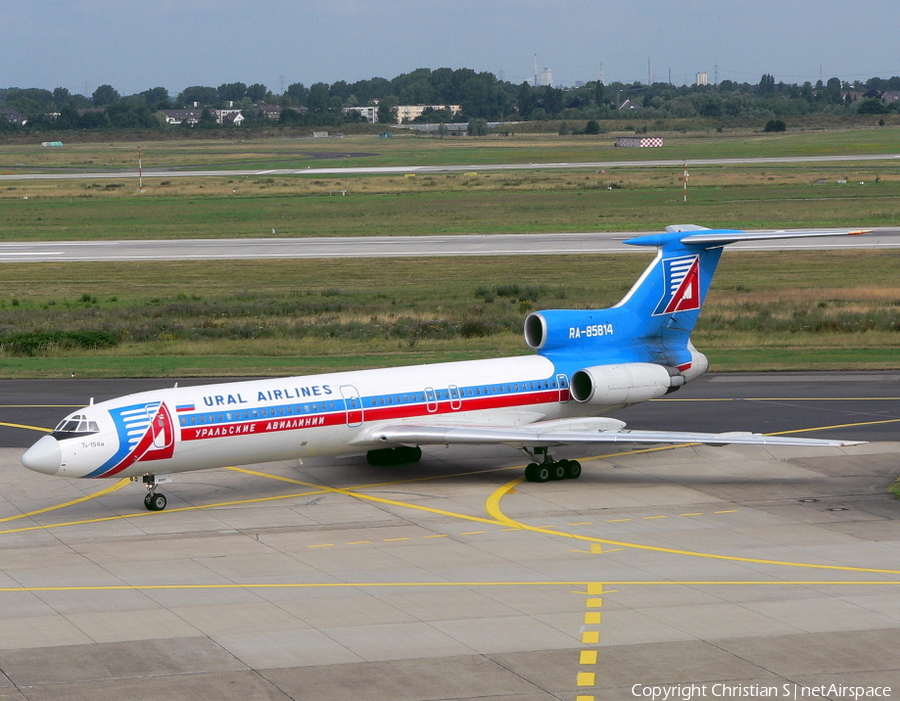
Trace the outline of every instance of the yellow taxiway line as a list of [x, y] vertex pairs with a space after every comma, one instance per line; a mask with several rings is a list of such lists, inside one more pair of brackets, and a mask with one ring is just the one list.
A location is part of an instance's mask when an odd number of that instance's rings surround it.
[[707, 553], [600, 538], [561, 531], [554, 529], [529, 525], [506, 516], [500, 507], [501, 499], [511, 492], [524, 481], [524, 477], [520, 477], [498, 488], [488, 499], [485, 506], [487, 512], [505, 526], [553, 536], [573, 539], [588, 542], [684, 556], [746, 563], [864, 573], [900, 575], [900, 570], [870, 568], [785, 561]]
[[[130, 483], [131, 479], [121, 479], [114, 484], [99, 491], [79, 498], [55, 505], [8, 517], [0, 518], [0, 524], [49, 512], [95, 499], [118, 490]], [[11, 531], [2, 531], [1, 533], [7, 533]]]

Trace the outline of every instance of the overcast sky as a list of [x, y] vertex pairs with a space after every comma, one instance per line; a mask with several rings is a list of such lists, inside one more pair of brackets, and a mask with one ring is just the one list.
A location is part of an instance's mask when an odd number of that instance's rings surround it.
[[843, 80], [900, 75], [900, 60], [895, 32], [900, 23], [899, 0], [629, 0], [317, 0], [127, 0], [0, 0], [0, 87], [66, 88], [89, 96], [100, 84], [110, 84], [124, 96], [162, 85], [174, 96], [189, 85], [217, 86], [226, 82], [262, 83], [277, 94], [292, 83], [352, 81], [378, 76], [388, 78], [422, 67], [473, 68], [515, 83], [533, 80], [535, 53], [540, 68], [550, 67], [556, 86], [598, 79], [602, 67], [605, 83], [643, 81], [657, 80], [691, 85], [698, 71], [723, 80], [756, 83], [764, 72], [780, 80], [799, 83], [837, 76]]

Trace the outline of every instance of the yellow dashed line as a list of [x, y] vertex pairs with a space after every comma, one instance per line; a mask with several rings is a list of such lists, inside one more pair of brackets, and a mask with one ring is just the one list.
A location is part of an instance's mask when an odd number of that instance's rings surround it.
[[487, 532], [485, 531], [475, 531], [471, 532], [464, 532], [460, 534], [462, 535], [470, 535], [483, 534]]
[[361, 541], [351, 541], [346, 543], [346, 545], [350, 545], [367, 544], [373, 542], [369, 540], [363, 540]]
[[410, 540], [410, 538], [408, 537], [400, 537], [396, 538], [387, 538], [383, 539], [383, 542], [393, 542]]
[[625, 518], [621, 519], [615, 519], [605, 521], [608, 523], [625, 522], [632, 520], [629, 518]]
[[335, 545], [333, 544], [330, 543], [326, 544], [317, 544], [306, 546], [309, 548], [315, 548], [332, 547]]
[[693, 513], [688, 513], [680, 514], [679, 516], [685, 517], [692, 516], [696, 516], [703, 515], [702, 512], [695, 512]]
[[722, 511], [716, 511], [713, 513], [718, 514], [735, 513], [738, 511], [736, 510], [724, 510]]
[[566, 524], [569, 526], [575, 526], [590, 525], [594, 522], [580, 522], [578, 523], [572, 523]]
[[668, 517], [664, 515], [659, 515], [657, 516], [652, 516], [642, 517], [642, 520], [646, 520], [663, 519]]
[[449, 534], [435, 534], [437, 535], [432, 535], [424, 536], [424, 538], [443, 538], [448, 537]]

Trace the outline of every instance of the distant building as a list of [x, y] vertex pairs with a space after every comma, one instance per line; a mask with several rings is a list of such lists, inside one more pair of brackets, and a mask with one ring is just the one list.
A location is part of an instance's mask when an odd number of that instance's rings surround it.
[[186, 123], [192, 126], [198, 124], [201, 118], [203, 109], [172, 109], [170, 110], [161, 110], [167, 124], [172, 125], [179, 125]]
[[349, 107], [343, 108], [343, 113], [348, 114], [352, 112], [356, 112], [362, 115], [368, 123], [373, 124], [378, 122], [378, 106], [358, 106], [354, 107]]
[[397, 124], [411, 122], [424, 114], [426, 110], [430, 109], [435, 111], [444, 110], [448, 111], [452, 117], [461, 113], [462, 109], [460, 105], [448, 105], [402, 105], [397, 107]]
[[282, 107], [277, 105], [259, 105], [256, 107], [258, 116], [273, 120], [279, 120], [282, 112]]
[[[204, 110], [199, 108], [194, 108], [190, 109], [177, 109], [161, 110], [160, 112], [164, 117], [167, 124], [172, 125], [180, 125], [186, 123], [191, 126], [198, 124], [200, 121]], [[218, 124], [230, 126], [240, 126], [245, 119], [240, 109], [208, 109], [209, 113], [215, 118]]]
[[21, 126], [27, 125], [28, 118], [17, 111], [12, 109], [0, 109], [0, 117], [5, 117], [8, 121]]
[[702, 72], [698, 72], [696, 75], [696, 80], [695, 84], [698, 86], [704, 86], [709, 85], [708, 73]]
[[240, 109], [229, 108], [231, 109], [210, 109], [210, 113], [216, 118], [216, 122], [221, 125], [231, 125], [238, 126], [245, 120]]
[[538, 77], [538, 86], [552, 86], [552, 69], [545, 67], [539, 72]]
[[244, 122], [245, 118], [241, 111], [242, 110], [217, 110], [214, 111], [222, 114], [217, 115], [217, 123], [228, 126], [239, 126]]

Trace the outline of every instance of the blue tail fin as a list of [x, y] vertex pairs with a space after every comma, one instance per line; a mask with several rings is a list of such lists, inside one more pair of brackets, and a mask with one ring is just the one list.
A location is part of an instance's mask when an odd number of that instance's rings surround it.
[[725, 245], [739, 241], [763, 241], [773, 239], [867, 233], [859, 230], [813, 230], [788, 232], [750, 233], [721, 229], [716, 230], [690, 225], [667, 226], [666, 232], [625, 240], [626, 245], [657, 246], [658, 254], [624, 298], [612, 308], [599, 310], [552, 310], [535, 312], [526, 319], [525, 336], [527, 343], [538, 352], [564, 364], [598, 364], [648, 362], [681, 369], [703, 359], [690, 344], [690, 335], [696, 324]]
[[626, 244], [658, 247], [658, 254], [624, 298], [614, 307], [601, 310], [552, 310], [536, 312], [527, 318], [525, 328], [526, 342], [541, 353], [558, 357], [575, 355], [569, 360], [582, 364], [590, 362], [605, 363], [649, 362], [674, 367], [689, 365], [694, 356], [689, 344], [690, 334], [694, 327], [721, 254], [721, 248], [683, 243], [684, 230], [699, 231], [699, 227], [669, 227], [667, 232], [626, 240]]
[[690, 335], [695, 327], [722, 253], [722, 247], [685, 243], [685, 230], [700, 231], [700, 227], [667, 227], [667, 233], [634, 238], [624, 242], [630, 245], [657, 246], [658, 255], [624, 298], [611, 309], [632, 333], [632, 341], [641, 360], [678, 367], [691, 361]]

